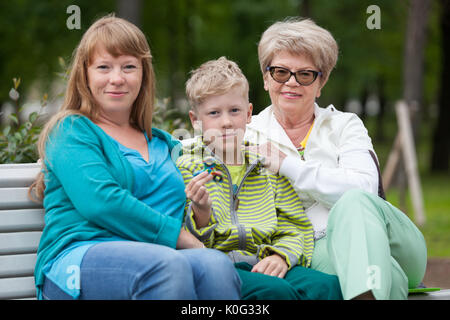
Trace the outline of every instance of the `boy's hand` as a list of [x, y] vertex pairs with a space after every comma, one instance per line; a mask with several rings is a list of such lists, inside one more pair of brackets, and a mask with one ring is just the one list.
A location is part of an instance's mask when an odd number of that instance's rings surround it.
[[253, 266], [251, 272], [256, 272], [281, 278], [285, 278], [284, 277], [288, 270], [288, 265], [283, 257], [275, 253], [275, 254], [269, 256], [263, 259]]
[[192, 209], [194, 212], [194, 219], [198, 228], [204, 227], [208, 225], [211, 213], [211, 208], [212, 202], [209, 196], [209, 193], [204, 185], [209, 181], [213, 179], [213, 176], [207, 171], [205, 171], [200, 174], [194, 177], [186, 186], [185, 191], [187, 198], [192, 201]]

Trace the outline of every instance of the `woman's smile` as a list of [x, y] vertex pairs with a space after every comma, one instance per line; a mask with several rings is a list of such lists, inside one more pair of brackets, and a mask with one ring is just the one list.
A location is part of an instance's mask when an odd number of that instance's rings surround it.
[[106, 94], [111, 96], [114, 97], [120, 97], [124, 96], [127, 92], [117, 91], [109, 91], [107, 92], [106, 93]]
[[302, 97], [303, 95], [298, 93], [287, 91], [285, 92], [281, 92], [281, 94], [284, 98], [289, 99], [297, 99]]

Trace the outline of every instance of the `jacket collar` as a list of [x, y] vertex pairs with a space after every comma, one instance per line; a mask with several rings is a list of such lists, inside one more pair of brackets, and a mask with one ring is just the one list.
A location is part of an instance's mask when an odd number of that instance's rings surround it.
[[[223, 162], [215, 156], [214, 152], [204, 143], [201, 136], [197, 136], [192, 144], [188, 145], [183, 148], [183, 154], [201, 155], [204, 159], [207, 157], [212, 157], [217, 164], [223, 164]], [[247, 141], [244, 141], [241, 147], [241, 151], [243, 152], [244, 158], [245, 163], [249, 165], [263, 166], [263, 161], [264, 161], [263, 157], [249, 150], [249, 146], [253, 144]]]
[[[297, 153], [296, 149], [287, 135], [284, 129], [275, 117], [272, 104], [257, 115], [252, 117], [252, 121], [247, 126], [247, 128], [254, 131], [258, 134], [265, 136], [265, 138], [288, 148]], [[325, 120], [329, 119], [336, 110], [334, 106], [330, 105], [326, 108], [320, 108], [316, 102], [314, 108], [315, 120], [311, 135], [313, 137], [314, 132]]]

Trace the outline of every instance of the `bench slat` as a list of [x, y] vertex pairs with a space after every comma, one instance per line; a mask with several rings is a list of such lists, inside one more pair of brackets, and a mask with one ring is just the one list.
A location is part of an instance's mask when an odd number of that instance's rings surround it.
[[0, 299], [12, 299], [27, 298], [31, 298], [36, 297], [36, 293], [34, 277], [20, 277], [16, 278], [8, 278], [0, 279]]
[[44, 209], [19, 209], [17, 210], [0, 210], [0, 232], [30, 231], [42, 231], [44, 224]]
[[0, 164], [0, 188], [7, 187], [26, 187], [30, 186], [35, 179], [41, 168], [39, 164], [35, 163], [29, 163], [25, 164]]
[[41, 203], [36, 203], [32, 201], [28, 198], [28, 190], [27, 186], [22, 188], [0, 188], [0, 210], [15, 209], [39, 208], [43, 208]]
[[30, 232], [25, 232], [3, 233], [0, 234], [0, 255], [18, 254], [25, 253], [33, 253], [37, 252], [37, 250], [42, 232], [38, 231], [34, 231]]
[[34, 269], [36, 262], [37, 254], [22, 254], [20, 255], [4, 255], [0, 256], [0, 278], [14, 277], [33, 276], [34, 274]]

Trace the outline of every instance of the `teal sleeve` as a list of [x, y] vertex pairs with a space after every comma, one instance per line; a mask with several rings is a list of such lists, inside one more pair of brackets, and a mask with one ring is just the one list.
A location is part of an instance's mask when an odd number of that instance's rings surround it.
[[90, 222], [119, 236], [131, 240], [160, 244], [175, 248], [182, 222], [178, 219], [160, 213], [133, 196], [130, 190], [130, 183], [133, 179], [131, 167], [125, 158], [121, 157], [118, 150], [113, 146], [112, 141], [99, 137], [101, 136], [87, 119], [70, 117], [62, 121], [59, 127], [51, 135], [46, 147], [47, 167], [59, 180], [69, 200], [78, 213]]

